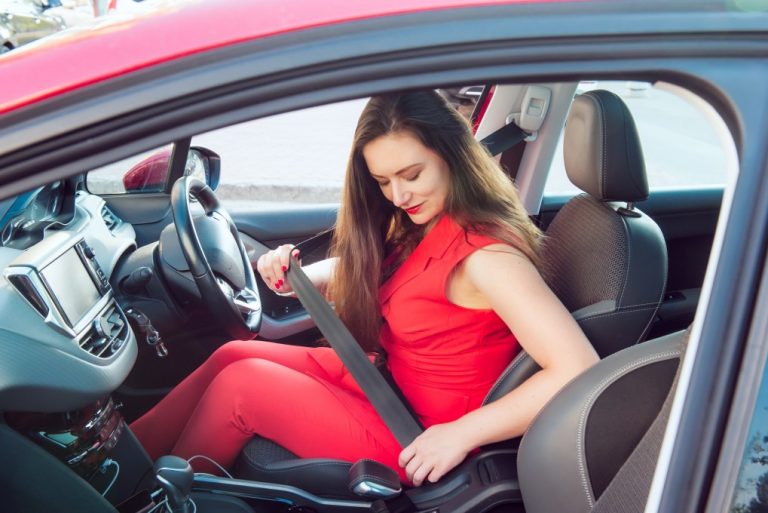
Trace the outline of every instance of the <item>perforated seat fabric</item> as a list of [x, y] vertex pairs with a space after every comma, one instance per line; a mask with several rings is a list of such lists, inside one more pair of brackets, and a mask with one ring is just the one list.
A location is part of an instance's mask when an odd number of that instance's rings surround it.
[[667, 260], [666, 247], [662, 233], [654, 221], [637, 209], [633, 210], [634, 217], [620, 213], [611, 204], [603, 203], [585, 193], [572, 199], [560, 212], [549, 227], [543, 249], [543, 276], [583, 329], [599, 354], [603, 357], [643, 340], [663, 299], [667, 273]]

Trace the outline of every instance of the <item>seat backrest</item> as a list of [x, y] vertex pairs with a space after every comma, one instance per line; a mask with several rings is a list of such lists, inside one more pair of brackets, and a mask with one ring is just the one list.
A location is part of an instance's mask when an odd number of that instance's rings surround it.
[[600, 355], [605, 356], [642, 340], [647, 334], [655, 314], [663, 299], [667, 273], [666, 245], [661, 231], [654, 221], [634, 206], [635, 202], [647, 199], [649, 194], [642, 152], [636, 127], [627, 106], [617, 95], [608, 91], [592, 91], [576, 97], [567, 121], [564, 146], [565, 167], [570, 180], [585, 193], [575, 197], [564, 206], [548, 227], [542, 253], [542, 272], [549, 285], [577, 320]]
[[[565, 168], [570, 180], [584, 192], [570, 200], [553, 219], [546, 232], [541, 255], [542, 276], [580, 325], [600, 356], [604, 357], [644, 339], [663, 299], [667, 275], [667, 253], [663, 234], [654, 221], [633, 205], [648, 198], [649, 193], [642, 151], [636, 127], [628, 108], [618, 96], [609, 91], [597, 90], [576, 96], [566, 123], [564, 143]], [[523, 352], [512, 363], [486, 399], [489, 403], [517, 386], [535, 372], [539, 367]]]
[[566, 511], [574, 513], [595, 513], [601, 511], [641, 512], [647, 498], [674, 390], [674, 382], [689, 332], [679, 332], [620, 351], [599, 362], [562, 389], [536, 418], [524, 436], [519, 448], [517, 464], [520, 486], [527, 513]]

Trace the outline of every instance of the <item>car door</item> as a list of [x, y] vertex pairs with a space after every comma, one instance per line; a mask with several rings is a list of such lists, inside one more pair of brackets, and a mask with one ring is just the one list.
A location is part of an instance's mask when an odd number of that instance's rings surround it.
[[[45, 147], [45, 158], [5, 159], [3, 169], [4, 184], [11, 192], [30, 186], [29, 176], [63, 177], [89, 158], [103, 163], [123, 156], [130, 145], [147, 147], [147, 133], [155, 143], [194, 132], [202, 122], [208, 129], [246, 116], [239, 111], [226, 119], [227, 110], [245, 109], [248, 100], [266, 110], [348, 97], [352, 94], [370, 94], [397, 86], [388, 80], [399, 71], [404, 76], [396, 85], [434, 85], [437, 80], [482, 80], [491, 77], [515, 82], [544, 77], [559, 80], [600, 72], [615, 76], [625, 71], [647, 77], [662, 75], [698, 90], [725, 113], [740, 146], [742, 170], [732, 211], [717, 276], [709, 283], [713, 299], [700, 316], [699, 349], [685, 416], [680, 424], [681, 442], [676, 448], [677, 470], [669, 479], [669, 490], [687, 499], [683, 507], [669, 507], [663, 511], [696, 511], [696, 496], [706, 489], [714, 438], [719, 443], [718, 423], [729, 406], [734, 364], [744, 344], [740, 338], [750, 317], [755, 268], [764, 264], [766, 206], [760, 192], [765, 190], [765, 102], [758, 86], [765, 83], [764, 49], [758, 35], [765, 32], [765, 24], [739, 25], [739, 14], [713, 7], [712, 12], [688, 14], [670, 8], [661, 14], [646, 13], [647, 5], [635, 7], [643, 12], [631, 20], [624, 12], [632, 8], [623, 4], [608, 16], [589, 4], [581, 13], [559, 4], [546, 19], [535, 11], [515, 11], [474, 19], [458, 19], [448, 32], [438, 22], [423, 29], [417, 24], [397, 23], [397, 30], [377, 46], [402, 59], [397, 68], [388, 65], [384, 54], [368, 60], [372, 45], [362, 45], [348, 32], [330, 49], [317, 43], [291, 48], [291, 38], [274, 42], [285, 53], [267, 62], [255, 44], [238, 50], [234, 58], [230, 53], [187, 57], [189, 65], [215, 62], [217, 68], [202, 79], [178, 80], [179, 68], [165, 67], [163, 73], [143, 73], [143, 79], [116, 89], [119, 100], [109, 100], [104, 89], [84, 89], [81, 102], [100, 100], [99, 116], [72, 118], [65, 126], [52, 116], [63, 103], [50, 102], [45, 124], [9, 148]], [[294, 75], [310, 77], [292, 89], [279, 82], [279, 94], [264, 86], [268, 72], [287, 62], [304, 63], [310, 61], [304, 68], [291, 69]], [[144, 123], [123, 127], [122, 139], [109, 139], [108, 121], [143, 107], [149, 111]], [[65, 129], [85, 147], [81, 153], [65, 154], [70, 145], [58, 140]], [[144, 96], [164, 105], [153, 110], [147, 104], [124, 101], [141, 86]], [[257, 74], [244, 65], [245, 56], [258, 62], [258, 81], [245, 81]], [[3, 130], [4, 143], [19, 132], [14, 124]], [[360, 29], [368, 40], [379, 27], [372, 23]], [[461, 45], [461, 36], [472, 41], [474, 54]], [[398, 43], [407, 42], [410, 53], [397, 54]], [[220, 117], [201, 118], [203, 106]], [[363, 85], [351, 92], [348, 84], [356, 79]], [[436, 38], [449, 33], [456, 41]], [[702, 470], [694, 472], [687, 466], [698, 464]], [[211, 83], [229, 86], [215, 90]], [[611, 4], [603, 3], [600, 8], [612, 10]], [[493, 25], [498, 19], [507, 23], [502, 26]], [[332, 74], [348, 66], [345, 74]], [[195, 101], [194, 109], [181, 109]], [[334, 61], [323, 69], [324, 59]], [[442, 59], [427, 60], [433, 53]], [[462, 75], [454, 71], [466, 65]], [[488, 39], [476, 40], [481, 32]], [[763, 256], [756, 265], [756, 254]]]

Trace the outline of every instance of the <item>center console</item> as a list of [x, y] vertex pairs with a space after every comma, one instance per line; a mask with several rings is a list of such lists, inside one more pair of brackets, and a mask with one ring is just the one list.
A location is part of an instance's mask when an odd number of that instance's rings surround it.
[[93, 477], [104, 462], [109, 452], [116, 446], [125, 427], [125, 424], [112, 399], [107, 399], [96, 403], [80, 410], [62, 413], [41, 413], [13, 412], [5, 414], [8, 425], [25, 435], [69, 466], [74, 472], [86, 479]]
[[[173, 503], [168, 486], [162, 486], [165, 479], [174, 482], [163, 469], [163, 457], [154, 464], [124, 421], [117, 404], [109, 397], [79, 410], [61, 413], [5, 412], [5, 423], [17, 432], [44, 449], [85, 481], [82, 485], [90, 487], [110, 503], [118, 513], [177, 513], [168, 505]], [[184, 513], [252, 513], [253, 509], [237, 497], [205, 492], [196, 492], [191, 495], [190, 506]], [[70, 509], [62, 504], [62, 511]], [[189, 480], [191, 486], [193, 477], [190, 473]], [[185, 463], [181, 458], [174, 458]]]

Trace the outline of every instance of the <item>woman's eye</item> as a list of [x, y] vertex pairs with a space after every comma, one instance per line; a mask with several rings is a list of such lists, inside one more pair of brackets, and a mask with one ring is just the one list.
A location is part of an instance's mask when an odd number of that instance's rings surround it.
[[407, 181], [412, 182], [416, 180], [420, 176], [420, 172], [406, 178]]

